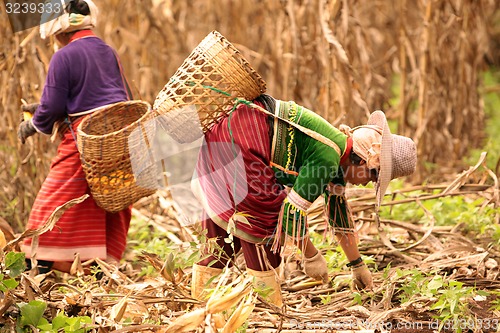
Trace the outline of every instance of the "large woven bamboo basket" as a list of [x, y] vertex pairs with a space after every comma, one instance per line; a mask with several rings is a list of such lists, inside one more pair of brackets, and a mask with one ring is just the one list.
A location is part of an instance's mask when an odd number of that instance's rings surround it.
[[[136, 100], [116, 103], [94, 112], [81, 122], [77, 130], [77, 141], [83, 167], [92, 195], [98, 205], [109, 212], [116, 212], [128, 207], [141, 198], [155, 193], [157, 188], [156, 167], [148, 153], [149, 142], [154, 134], [154, 116], [150, 104], [144, 101]], [[141, 169], [133, 168], [130, 151], [141, 151], [143, 154], [134, 154], [134, 165], [142, 165]], [[140, 162], [136, 159], [144, 159]]]
[[[162, 123], [167, 125], [174, 136], [182, 141], [193, 141], [189, 139], [182, 140], [181, 136], [193, 137], [193, 132], [205, 133], [230, 112], [236, 98], [240, 98], [250, 101], [266, 91], [266, 84], [259, 74], [255, 71], [241, 54], [226, 38], [216, 31], [211, 31], [191, 53], [156, 97], [153, 108], [160, 116], [168, 116]], [[192, 115], [197, 115], [197, 119], [193, 119]]]

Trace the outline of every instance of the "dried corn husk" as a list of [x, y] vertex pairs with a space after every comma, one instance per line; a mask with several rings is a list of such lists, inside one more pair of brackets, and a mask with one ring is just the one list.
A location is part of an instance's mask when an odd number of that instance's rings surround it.
[[195, 329], [199, 327], [204, 321], [206, 316], [206, 312], [205, 308], [200, 308], [193, 311], [187, 313], [179, 317], [166, 329], [165, 333], [176, 333], [187, 332]]
[[234, 332], [242, 325], [243, 325], [252, 312], [255, 306], [255, 302], [256, 298], [252, 292], [246, 296], [246, 298], [242, 300], [238, 306], [231, 315], [229, 319], [223, 329], [221, 333], [230, 333]]
[[210, 298], [207, 302], [206, 308], [209, 313], [216, 313], [224, 311], [230, 308], [235, 305], [244, 297], [251, 291], [252, 287], [251, 282], [252, 282], [251, 278], [247, 277], [246, 279], [236, 285], [234, 288], [230, 289], [230, 292], [224, 295], [216, 291]]

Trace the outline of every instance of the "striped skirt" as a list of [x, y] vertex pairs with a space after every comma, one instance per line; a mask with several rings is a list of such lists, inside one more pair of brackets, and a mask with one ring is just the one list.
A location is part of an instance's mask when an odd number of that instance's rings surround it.
[[[66, 211], [58, 221], [53, 229], [39, 236], [39, 243], [38, 248], [32, 250], [31, 239], [26, 239], [21, 247], [29, 259], [36, 252], [36, 259], [51, 261], [73, 261], [76, 252], [80, 255], [81, 260], [86, 260], [98, 258], [104, 260], [120, 260], [125, 250], [128, 230], [131, 218], [131, 207], [117, 213], [111, 213], [99, 208], [91, 196], [83, 202], [74, 206]], [[73, 132], [67, 129], [57, 150], [57, 154], [52, 162], [49, 173], [42, 186], [34, 202], [26, 229], [37, 229], [44, 225], [53, 211], [59, 206], [72, 199], [77, 198], [85, 194], [90, 194], [90, 190], [85, 177], [74, 136], [77, 127], [83, 117], [77, 120], [72, 124]]]

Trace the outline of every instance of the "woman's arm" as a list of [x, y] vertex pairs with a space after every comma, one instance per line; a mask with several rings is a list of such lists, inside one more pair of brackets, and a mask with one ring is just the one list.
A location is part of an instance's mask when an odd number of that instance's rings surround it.
[[360, 257], [360, 253], [357, 244], [357, 238], [355, 234], [353, 233], [336, 233], [336, 238], [349, 261], [350, 262], [359, 258]]
[[305, 236], [299, 240], [299, 249], [303, 252], [303, 256], [306, 258], [310, 258], [314, 256], [319, 252], [311, 241], [308, 234]]
[[[360, 261], [351, 266], [352, 273], [354, 285], [355, 288], [360, 289], [373, 289], [373, 279], [371, 273], [364, 262]], [[357, 244], [357, 238], [356, 234], [352, 233], [336, 233], [336, 237], [346, 256], [349, 262], [353, 262], [361, 257]]]
[[328, 268], [327, 263], [325, 259], [319, 250], [318, 251], [311, 241], [308, 234], [299, 241], [299, 245], [302, 250], [304, 259], [303, 262], [305, 271], [307, 275], [317, 280], [322, 280], [325, 284], [328, 280]]

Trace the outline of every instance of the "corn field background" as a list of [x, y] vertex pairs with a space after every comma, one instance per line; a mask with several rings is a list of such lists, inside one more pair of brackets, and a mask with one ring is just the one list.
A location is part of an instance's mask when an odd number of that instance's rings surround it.
[[[101, 10], [97, 33], [118, 51], [135, 96], [152, 103], [158, 93], [193, 48], [212, 30], [218, 30], [237, 47], [267, 82], [269, 93], [279, 99], [293, 100], [317, 112], [335, 124], [345, 123], [351, 126], [365, 122], [368, 114], [378, 108], [385, 111], [398, 133], [413, 137], [418, 145], [420, 165], [417, 177], [419, 181], [430, 175], [424, 165], [432, 162], [445, 169], [459, 165], [462, 157], [472, 148], [480, 146], [484, 138], [484, 115], [478, 89], [480, 82], [479, 73], [490, 63], [498, 62], [498, 3], [493, 0], [469, 1], [258, 1], [254, 2], [236, 1], [130, 1], [96, 0]], [[2, 168], [0, 174], [3, 186], [0, 210], [4, 218], [18, 227], [23, 225], [35, 194], [46, 174], [54, 148], [46, 138], [36, 138], [32, 146], [21, 146], [16, 138], [21, 97], [30, 102], [39, 101], [49, 61], [55, 47], [54, 40], [46, 42], [39, 38], [36, 29], [13, 34], [5, 14], [2, 10], [1, 35], [2, 54], [0, 59], [2, 123], [0, 130]], [[399, 92], [394, 99], [394, 90]]]
[[[117, 49], [136, 96], [152, 104], [157, 94], [191, 51], [211, 30], [218, 30], [237, 47], [266, 81], [269, 93], [279, 99], [293, 100], [317, 112], [335, 124], [345, 123], [352, 126], [365, 122], [369, 113], [377, 109], [385, 111], [397, 133], [411, 136], [417, 142], [420, 163], [415, 180], [422, 180], [429, 176], [428, 164], [437, 164], [441, 170], [458, 166], [469, 150], [480, 146], [484, 139], [484, 114], [479, 93], [480, 73], [489, 64], [499, 64], [498, 2], [492, 0], [470, 1], [276, 1], [162, 1], [158, 0], [130, 1], [96, 0], [101, 12], [96, 31], [104, 40]], [[16, 136], [22, 97], [29, 102], [39, 101], [50, 58], [56, 48], [53, 40], [46, 42], [40, 39], [36, 29], [13, 33], [2, 9], [0, 44], [2, 48], [0, 62], [1, 104], [2, 126], [0, 130], [2, 168], [0, 174], [3, 186], [0, 211], [2, 216], [17, 227], [22, 226], [39, 187], [47, 172], [54, 147], [46, 138], [36, 138], [33, 145], [20, 146]]]
[[[486, 138], [485, 128], [487, 120], [481, 95], [481, 73], [491, 67], [500, 67], [500, 2], [493, 0], [406, 0], [388, 1], [324, 0], [186, 1], [164, 0], [95, 0], [100, 12], [96, 33], [117, 50], [135, 97], [153, 103], [156, 96], [195, 46], [212, 30], [217, 30], [236, 46], [267, 83], [268, 93], [279, 99], [292, 100], [322, 115], [335, 125], [344, 123], [353, 126], [365, 122], [370, 112], [379, 109], [385, 111], [394, 132], [412, 137], [418, 145], [419, 166], [416, 174], [407, 180], [413, 186], [451, 181], [447, 194], [460, 190], [453, 186], [456, 174], [469, 167], [463, 161], [472, 150], [483, 146]], [[0, 219], [18, 232], [23, 230], [36, 194], [48, 171], [56, 146], [46, 137], [38, 136], [21, 146], [16, 133], [21, 115], [21, 98], [31, 103], [39, 101], [50, 59], [56, 48], [54, 40], [42, 41], [36, 29], [13, 33], [4, 8], [0, 3], [0, 186]], [[458, 177], [461, 187], [468, 182], [485, 186], [485, 176]], [[181, 240], [192, 240], [174, 224], [172, 228]], [[159, 215], [166, 211], [146, 202], [146, 207], [156, 207], [160, 211], [148, 212]], [[150, 255], [148, 260], [161, 269], [161, 265]], [[493, 180], [498, 176], [498, 170], [494, 170]], [[356, 212], [363, 212], [362, 202]]]

